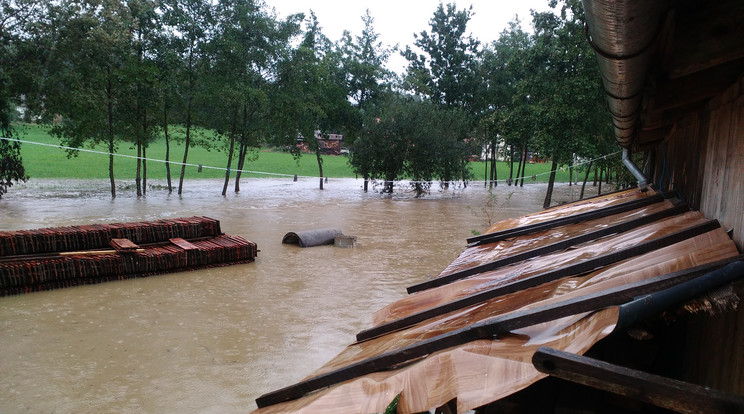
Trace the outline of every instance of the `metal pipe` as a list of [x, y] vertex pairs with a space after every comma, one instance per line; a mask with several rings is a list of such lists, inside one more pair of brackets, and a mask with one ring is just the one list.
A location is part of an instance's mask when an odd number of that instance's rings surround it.
[[643, 191], [647, 190], [648, 184], [648, 180], [639, 167], [634, 164], [630, 157], [630, 152], [628, 148], [623, 148], [622, 153], [622, 162], [631, 173], [638, 181], [638, 187]]
[[642, 296], [633, 301], [620, 306], [618, 320], [615, 331], [625, 329], [646, 318], [656, 315], [677, 304], [694, 298], [722, 285], [744, 277], [744, 262], [737, 261], [698, 277], [661, 291]]
[[603, 87], [606, 93], [614, 127], [615, 137], [618, 143], [625, 148], [630, 147], [640, 116], [643, 94], [646, 84], [647, 72], [652, 63], [654, 48], [664, 21], [663, 17], [664, 2], [643, 0], [582, 0], [586, 17], [586, 35], [597, 56]]

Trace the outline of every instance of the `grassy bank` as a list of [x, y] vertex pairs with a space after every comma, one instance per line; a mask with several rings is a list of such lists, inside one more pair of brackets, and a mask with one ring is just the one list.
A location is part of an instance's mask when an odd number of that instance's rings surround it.
[[[65, 150], [50, 146], [45, 146], [26, 143], [22, 147], [22, 154], [24, 165], [29, 176], [33, 178], [71, 178], [88, 179], [108, 177], [108, 158], [106, 154], [82, 152], [76, 157], [68, 158]], [[306, 176], [318, 176], [318, 169], [314, 154], [305, 154], [296, 161], [290, 154], [271, 150], [262, 150], [254, 155], [254, 160], [246, 164], [244, 170], [278, 174]], [[219, 148], [209, 150], [199, 147], [191, 147], [187, 163], [195, 165], [186, 167], [185, 179], [210, 178], [224, 178], [227, 154]], [[345, 156], [323, 156], [324, 175], [333, 178], [347, 178], [355, 176]], [[49, 135], [46, 129], [37, 125], [25, 124], [16, 126], [22, 140], [30, 141], [51, 145], [59, 145], [59, 140]], [[135, 178], [136, 170], [136, 158], [116, 157], [114, 161], [116, 179], [130, 180]], [[536, 182], [547, 182], [550, 164], [528, 164], [526, 168], [527, 182], [532, 182], [531, 176], [536, 175]], [[151, 143], [147, 150], [147, 158], [154, 160], [165, 160], [166, 148], [164, 138]], [[148, 161], [148, 179], [166, 179], [166, 170], [164, 162]], [[170, 162], [180, 162], [183, 157], [184, 144], [171, 140], [170, 151]], [[484, 162], [472, 162], [471, 167], [476, 181], [484, 181]], [[136, 156], [136, 149], [128, 143], [120, 143], [116, 153], [131, 157]], [[509, 163], [499, 161], [497, 169], [499, 180], [509, 177]], [[563, 171], [559, 170], [556, 177], [557, 181], [568, 181], [568, 170]], [[180, 173], [180, 165], [171, 164], [171, 173], [174, 180]], [[90, 149], [102, 152], [108, 152], [103, 144]], [[244, 174], [249, 177], [272, 177], [268, 174]], [[199, 163], [203, 166], [202, 171], [198, 172]], [[236, 165], [236, 159], [233, 159], [233, 169]]]

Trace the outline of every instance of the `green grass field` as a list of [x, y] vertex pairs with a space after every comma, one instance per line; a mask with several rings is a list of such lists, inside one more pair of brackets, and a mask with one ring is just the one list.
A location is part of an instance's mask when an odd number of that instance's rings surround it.
[[[18, 139], [50, 145], [46, 146], [27, 143], [22, 144], [23, 163], [30, 178], [74, 178], [83, 179], [108, 178], [108, 155], [99, 153], [80, 152], [77, 157], [68, 158], [66, 150], [55, 147], [60, 144], [57, 138], [49, 135], [45, 127], [32, 124], [20, 124], [15, 126], [19, 134]], [[253, 161], [246, 163], [244, 170], [271, 174], [245, 174], [250, 177], [272, 177], [272, 173], [315, 177], [319, 174], [314, 154], [305, 154], [297, 161], [290, 154], [266, 149], [255, 154]], [[195, 166], [186, 166], [185, 179], [214, 178], [223, 178], [227, 160], [225, 151], [192, 147], [189, 151], [187, 163]], [[136, 158], [136, 149], [127, 143], [119, 143], [118, 154], [130, 157], [116, 156], [114, 162], [115, 169], [114, 174], [117, 179], [134, 179], [136, 174]], [[347, 178], [355, 176], [348, 163], [346, 156], [323, 156], [324, 176], [335, 178]], [[180, 172], [180, 165], [172, 163], [182, 161], [184, 145], [171, 140], [170, 156], [172, 177], [176, 180]], [[547, 182], [550, 164], [528, 164], [526, 168], [527, 182], [532, 182], [532, 174], [536, 175], [536, 182]], [[151, 143], [147, 150], [147, 158], [153, 160], [164, 160], [166, 151], [164, 138]], [[147, 179], [166, 179], [165, 162], [147, 161]], [[475, 181], [484, 181], [484, 162], [472, 162], [471, 166]], [[499, 180], [507, 178], [509, 174], [509, 163], [499, 162], [497, 166]], [[566, 182], [569, 178], [568, 168], [557, 172], [556, 180]], [[86, 148], [94, 151], [107, 152], [106, 146], [100, 145], [94, 148]], [[238, 159], [234, 158], [232, 167], [235, 168]], [[198, 172], [198, 164], [203, 165], [202, 172]]]

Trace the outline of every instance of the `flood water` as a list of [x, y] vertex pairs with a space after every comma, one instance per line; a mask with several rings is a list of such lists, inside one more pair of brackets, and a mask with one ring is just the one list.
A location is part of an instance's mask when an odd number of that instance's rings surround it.
[[[372, 312], [404, 296], [406, 287], [438, 274], [463, 250], [472, 230], [483, 231], [492, 222], [540, 210], [546, 186], [535, 183], [522, 188], [498, 186], [491, 197], [482, 183], [446, 191], [434, 189], [430, 195], [417, 199], [403, 189], [391, 197], [361, 190], [362, 180], [331, 179], [320, 192], [316, 180], [253, 179], [241, 181], [242, 193], [220, 197], [221, 180], [187, 181], [183, 197], [152, 187], [146, 197], [137, 199], [132, 188], [120, 188], [116, 200], [111, 200], [106, 181], [67, 181], [37, 180], [13, 189], [0, 200], [0, 231], [205, 215], [220, 220], [223, 232], [256, 241], [261, 252], [254, 263], [0, 298], [0, 413], [239, 413], [254, 410], [256, 396], [296, 383], [352, 343], [357, 332], [370, 327]], [[329, 227], [357, 237], [357, 247], [344, 249], [331, 246], [307, 248], [280, 244], [286, 232]], [[557, 186], [555, 201], [576, 200], [579, 187]]]

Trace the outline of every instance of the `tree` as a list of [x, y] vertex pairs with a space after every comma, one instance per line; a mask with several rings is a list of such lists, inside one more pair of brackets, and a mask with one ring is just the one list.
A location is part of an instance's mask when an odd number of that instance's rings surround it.
[[508, 182], [510, 186], [514, 178], [513, 167], [513, 155], [516, 148], [525, 148], [531, 135], [531, 125], [526, 108], [527, 100], [519, 96], [518, 86], [527, 75], [522, 57], [524, 53], [530, 46], [529, 35], [521, 29], [519, 20], [515, 19], [500, 35], [499, 39], [484, 49], [483, 60], [481, 67], [483, 83], [481, 96], [485, 103], [485, 111], [480, 123], [483, 139], [491, 154], [491, 167], [490, 184], [494, 184], [496, 180], [496, 150], [503, 139], [510, 154], [510, 176]]
[[431, 187], [431, 181], [437, 179], [443, 182], [449, 177], [456, 176], [465, 180], [469, 178], [468, 155], [472, 153], [472, 148], [464, 138], [469, 131], [469, 119], [463, 110], [443, 108], [431, 102], [411, 97], [389, 94], [386, 100], [369, 112], [365, 120], [364, 127], [356, 142], [350, 157], [350, 164], [356, 172], [374, 179], [382, 179], [384, 183], [383, 192], [392, 193], [394, 181], [406, 177], [412, 179], [412, 186], [417, 195], [425, 193]]
[[193, 145], [192, 128], [194, 124], [194, 110], [197, 99], [201, 91], [200, 77], [203, 63], [205, 62], [204, 53], [204, 46], [208, 43], [211, 34], [209, 30], [213, 25], [211, 1], [203, 0], [163, 0], [162, 6], [164, 10], [163, 15], [164, 22], [178, 34], [172, 38], [171, 44], [175, 46], [180, 56], [182, 64], [179, 71], [179, 84], [181, 112], [181, 120], [185, 128], [184, 153], [179, 180], [178, 195], [182, 193], [189, 148]]
[[163, 132], [166, 148], [165, 159], [166, 177], [169, 194], [172, 192], [172, 181], [170, 161], [170, 152], [171, 136], [169, 127], [175, 110], [179, 95], [179, 72], [181, 65], [180, 55], [177, 50], [176, 45], [180, 42], [171, 27], [166, 26], [159, 34], [156, 39], [154, 60], [157, 67], [156, 76], [156, 86], [155, 95], [159, 102], [159, 123]]
[[157, 63], [155, 57], [156, 49], [159, 38], [160, 17], [156, 10], [157, 4], [152, 0], [128, 0], [127, 5], [130, 15], [128, 30], [131, 34], [131, 49], [125, 67], [126, 82], [130, 95], [133, 99], [125, 101], [132, 105], [127, 109], [130, 115], [125, 117], [129, 134], [124, 138], [132, 141], [137, 149], [137, 161], [135, 178], [137, 195], [141, 196], [146, 194], [147, 184], [147, 176], [146, 151], [149, 142], [155, 139], [158, 103], [156, 88], [159, 75]]
[[[409, 62], [403, 84], [404, 88], [421, 96], [442, 108], [463, 110], [469, 117], [470, 129], [474, 127], [477, 120], [482, 114], [484, 104], [479, 91], [481, 80], [479, 67], [481, 60], [480, 42], [470, 35], [466, 35], [467, 25], [472, 16], [472, 5], [469, 9], [457, 10], [455, 3], [444, 5], [440, 3], [430, 22], [431, 32], [423, 31], [415, 37], [415, 44], [423, 53], [417, 54], [409, 46], [402, 54]], [[458, 156], [440, 158], [437, 162], [442, 167], [440, 178], [446, 188], [453, 179], [464, 178], [468, 173], [461, 168], [468, 165], [461, 157], [461, 151], [467, 147], [465, 140], [469, 134], [459, 137], [462, 141], [458, 143], [452, 142], [451, 150], [456, 152]]]
[[[537, 146], [541, 153], [552, 160], [552, 170], [544, 203], [545, 209], [550, 205], [557, 166], [569, 163], [575, 153], [581, 154], [582, 142], [595, 139], [598, 131], [602, 131], [608, 122], [604, 109], [604, 102], [596, 59], [585, 38], [583, 9], [579, 0], [567, 0], [561, 6], [559, 15], [549, 12], [533, 14], [534, 37], [533, 44], [526, 55], [530, 74], [522, 85], [523, 95], [529, 97], [532, 112]], [[553, 0], [550, 7], [557, 7], [557, 2]]]
[[22, 67], [19, 63], [19, 49], [23, 41], [22, 36], [30, 19], [39, 11], [38, 3], [31, 1], [19, 1], [1, 0], [0, 9], [3, 17], [0, 18], [0, 198], [16, 183], [27, 179], [21, 156], [21, 146], [19, 142], [10, 140], [15, 135], [11, 123], [14, 117], [17, 103], [17, 99], [20, 85], [17, 84], [18, 75], [23, 73]]
[[416, 35], [414, 43], [422, 52], [418, 54], [410, 47], [406, 47], [402, 54], [409, 62], [404, 80], [404, 88], [429, 99], [436, 104], [451, 108], [460, 108], [474, 115], [481, 110], [477, 96], [480, 84], [478, 67], [481, 55], [480, 42], [470, 35], [466, 35], [467, 24], [472, 16], [472, 5], [469, 9], [457, 10], [454, 3], [444, 6], [441, 2], [429, 23], [432, 32], [423, 31]]
[[407, 98], [392, 94], [365, 118], [364, 127], [355, 142], [354, 149], [350, 155], [349, 162], [355, 172], [369, 178], [384, 180], [383, 192], [392, 193], [394, 182], [403, 175], [406, 160], [409, 150], [409, 133], [416, 131], [420, 119], [416, 118], [414, 104]]
[[374, 28], [374, 20], [368, 9], [362, 19], [364, 27], [362, 34], [353, 38], [349, 32], [345, 30], [341, 43], [341, 51], [343, 58], [343, 71], [345, 72], [349, 98], [359, 110], [363, 110], [370, 104], [381, 97], [390, 87], [390, 78], [394, 75], [384, 67], [390, 56], [391, 49], [385, 48], [379, 40], [379, 35]]
[[[361, 121], [369, 107], [378, 104], [391, 89], [393, 74], [384, 67], [392, 50], [383, 46], [378, 40], [379, 35], [373, 27], [374, 21], [368, 9], [362, 19], [364, 26], [362, 34], [353, 38], [349, 32], [345, 32], [341, 41], [342, 69], [346, 76], [347, 97], [354, 105], [358, 112], [357, 122], [351, 122], [344, 140], [356, 147], [355, 139], [362, 125]], [[364, 179], [364, 191], [368, 191], [368, 182], [370, 177], [366, 169], [362, 167], [360, 171]]]
[[302, 41], [289, 58], [280, 62], [278, 77], [278, 95], [274, 107], [276, 117], [275, 142], [288, 147], [298, 157], [302, 155], [297, 144], [298, 137], [311, 152], [315, 154], [319, 172], [319, 188], [323, 190], [323, 161], [320, 141], [325, 139], [329, 133], [343, 132], [355, 119], [347, 94], [345, 84], [345, 75], [341, 68], [341, 54], [333, 48], [331, 43], [323, 34], [313, 12], [306, 21], [306, 30]]
[[[124, 69], [129, 50], [128, 12], [124, 4], [117, 0], [100, 0], [67, 3], [65, 13], [60, 14], [67, 18], [62, 23], [55, 46], [56, 54], [50, 57], [49, 67], [53, 68], [47, 76], [43, 97], [44, 110], [62, 119], [53, 125], [51, 133], [61, 138], [64, 145], [75, 148], [88, 144], [106, 143], [109, 154], [108, 168], [112, 198], [116, 196], [116, 187], [114, 175], [114, 156], [118, 141], [124, 133], [123, 107], [130, 96], [126, 87]], [[68, 152], [72, 156], [77, 154], [75, 150]]]
[[[216, 103], [213, 107], [219, 111], [212, 117], [216, 131], [229, 135], [227, 168], [222, 194], [226, 194], [236, 143], [238, 144], [238, 170], [243, 168], [248, 148], [259, 147], [259, 140], [270, 131], [270, 107], [268, 101], [272, 92], [272, 81], [276, 75], [276, 65], [289, 38], [298, 32], [297, 16], [292, 16], [284, 22], [278, 22], [275, 16], [269, 14], [262, 3], [250, 0], [231, 0], [218, 3], [216, 10], [217, 31], [209, 46], [210, 58], [213, 63], [210, 67], [211, 80], [214, 84], [209, 88], [211, 101]], [[236, 191], [239, 191], [239, 176], [236, 175]]]

